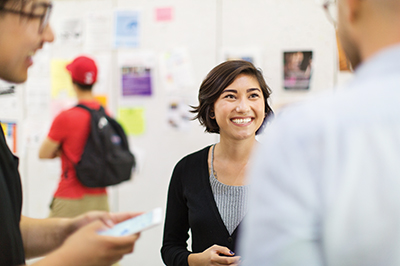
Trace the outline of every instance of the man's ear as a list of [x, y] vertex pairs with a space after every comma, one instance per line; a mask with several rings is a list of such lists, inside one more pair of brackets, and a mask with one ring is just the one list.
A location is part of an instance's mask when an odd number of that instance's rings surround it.
[[344, 0], [344, 1], [346, 5], [346, 17], [348, 21], [352, 23], [356, 21], [358, 18], [360, 13], [361, 7], [363, 3], [361, 3], [365, 0]]

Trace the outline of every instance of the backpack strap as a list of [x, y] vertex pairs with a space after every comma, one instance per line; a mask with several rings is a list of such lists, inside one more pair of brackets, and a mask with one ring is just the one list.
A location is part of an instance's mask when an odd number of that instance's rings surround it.
[[[89, 111], [90, 115], [93, 111], [97, 111], [95, 110], [90, 108], [85, 105], [81, 104], [78, 104], [74, 107], [78, 107], [86, 110]], [[66, 154], [65, 152], [64, 154], [67, 159], [73, 166], [75, 168], [76, 165]], [[64, 172], [64, 177], [67, 178], [68, 176], [68, 168], [67, 166]], [[99, 110], [102, 110], [104, 113], [104, 109], [102, 105], [101, 104]]]
[[[78, 107], [86, 110], [90, 112], [95, 111], [99, 111], [88, 107], [86, 105], [80, 104], [78, 104], [74, 107]], [[104, 110], [104, 109], [102, 105], [101, 104], [99, 110], [105, 111]]]

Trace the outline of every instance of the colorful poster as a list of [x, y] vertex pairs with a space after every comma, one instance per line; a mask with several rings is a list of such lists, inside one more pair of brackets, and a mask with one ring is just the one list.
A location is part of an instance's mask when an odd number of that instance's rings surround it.
[[310, 84], [310, 80], [312, 72], [312, 51], [295, 51], [291, 52], [284, 52], [283, 58], [284, 62], [284, 67], [283, 71], [284, 75], [284, 90], [294, 90], [298, 91], [309, 90]]
[[17, 150], [17, 124], [14, 122], [1, 122], [0, 124], [1, 124], [5, 137], [7, 144], [12, 152], [15, 154], [16, 154]]
[[159, 66], [161, 79], [162, 84], [164, 89], [168, 91], [175, 91], [181, 89], [188, 89], [194, 86], [195, 82], [193, 70], [193, 66], [188, 52], [186, 48], [177, 48], [170, 51], [161, 53], [159, 62]]
[[152, 96], [152, 89], [151, 70], [150, 68], [139, 66], [131, 67], [133, 66], [126, 66], [122, 68], [122, 96]]
[[167, 117], [167, 123], [169, 127], [179, 131], [187, 131], [190, 127], [191, 118], [195, 117], [194, 116], [194, 115], [190, 113], [190, 108], [189, 106], [183, 98], [176, 97], [170, 99], [168, 104]]
[[139, 12], [137, 11], [123, 10], [119, 10], [115, 12], [114, 25], [114, 48], [127, 47], [139, 47]]
[[118, 121], [122, 126], [124, 130], [127, 135], [141, 135], [144, 133], [145, 129], [145, 121], [144, 114], [145, 112], [144, 108], [140, 107], [130, 107], [128, 108], [119, 108], [118, 111]]

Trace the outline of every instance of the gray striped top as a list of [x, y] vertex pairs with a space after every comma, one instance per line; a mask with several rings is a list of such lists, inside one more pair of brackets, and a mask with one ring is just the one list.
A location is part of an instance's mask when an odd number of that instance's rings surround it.
[[217, 180], [214, 175], [213, 162], [214, 156], [214, 152], [215, 144], [212, 148], [211, 161], [211, 167], [210, 182], [215, 201], [219, 211], [221, 217], [228, 231], [231, 235], [243, 219], [247, 211], [248, 186], [230, 186], [222, 183]]

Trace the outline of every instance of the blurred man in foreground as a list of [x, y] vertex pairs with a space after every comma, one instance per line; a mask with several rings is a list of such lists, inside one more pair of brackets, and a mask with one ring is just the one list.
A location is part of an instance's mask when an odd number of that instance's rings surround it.
[[327, 265], [333, 266], [400, 265], [400, 87], [400, 0], [340, 0], [324, 2], [325, 9], [338, 8], [337, 30], [344, 50], [356, 72], [352, 81], [336, 92], [287, 109], [284, 113], [273, 122], [265, 134], [264, 140], [256, 152], [250, 176], [252, 184], [249, 202], [249, 212], [241, 236], [240, 249], [244, 265], [302, 265], [306, 266]]

